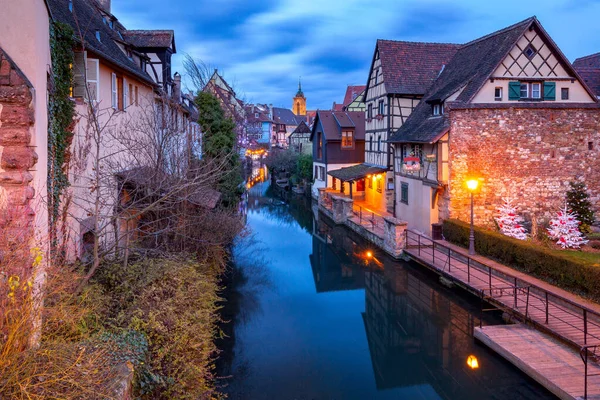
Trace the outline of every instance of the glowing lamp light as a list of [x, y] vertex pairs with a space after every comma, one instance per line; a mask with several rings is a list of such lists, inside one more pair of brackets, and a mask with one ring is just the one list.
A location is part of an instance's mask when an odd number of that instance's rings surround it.
[[475, 191], [477, 188], [479, 184], [479, 181], [475, 179], [471, 179], [466, 182], [467, 186], [467, 188], [471, 191]]
[[479, 368], [478, 359], [473, 355], [469, 355], [467, 359], [467, 365], [472, 369], [477, 369]]
[[368, 258], [372, 258], [373, 257], [373, 253], [371, 251], [367, 251], [366, 253], [366, 257]]

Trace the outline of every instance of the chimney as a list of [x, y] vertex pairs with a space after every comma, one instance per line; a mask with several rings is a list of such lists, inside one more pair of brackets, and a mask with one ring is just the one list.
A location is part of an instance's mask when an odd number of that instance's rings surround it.
[[101, 8], [106, 12], [110, 14], [112, 14], [111, 11], [111, 0], [97, 0], [98, 3]]
[[177, 71], [174, 75], [173, 80], [173, 96], [176, 101], [179, 102], [181, 101], [181, 76]]

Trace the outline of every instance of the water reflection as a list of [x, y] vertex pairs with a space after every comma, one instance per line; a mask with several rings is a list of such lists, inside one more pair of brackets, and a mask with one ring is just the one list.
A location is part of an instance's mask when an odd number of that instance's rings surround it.
[[[251, 299], [239, 301], [234, 335], [236, 343], [228, 373], [233, 376], [226, 391], [232, 399], [535, 399], [553, 398], [547, 392], [497, 356], [473, 341], [473, 326], [478, 325], [479, 303], [468, 296], [440, 285], [435, 277], [417, 267], [390, 259], [349, 230], [325, 220], [313, 221], [310, 204], [301, 198], [287, 198], [283, 201], [274, 198], [267, 180], [252, 187], [248, 197], [248, 224], [263, 244], [261, 253], [268, 261], [264, 267], [273, 286], [266, 290], [255, 290]], [[253, 279], [260, 279], [249, 265], [239, 265], [247, 277], [239, 291], [254, 287]], [[470, 369], [466, 363], [468, 355], [474, 355], [480, 364], [478, 369]], [[487, 315], [484, 323], [502, 323], [498, 316]]]

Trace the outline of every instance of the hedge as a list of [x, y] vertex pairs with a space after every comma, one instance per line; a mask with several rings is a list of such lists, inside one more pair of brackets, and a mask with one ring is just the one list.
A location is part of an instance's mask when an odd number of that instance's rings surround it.
[[[585, 296], [600, 301], [600, 268], [567, 257], [528, 241], [523, 241], [505, 236], [497, 232], [481, 228], [475, 227], [474, 231], [475, 237], [475, 249], [478, 254], [489, 257], [514, 268], [579, 295]], [[468, 247], [469, 242], [470, 224], [461, 221], [449, 219], [443, 222], [443, 235], [446, 240], [461, 246]]]

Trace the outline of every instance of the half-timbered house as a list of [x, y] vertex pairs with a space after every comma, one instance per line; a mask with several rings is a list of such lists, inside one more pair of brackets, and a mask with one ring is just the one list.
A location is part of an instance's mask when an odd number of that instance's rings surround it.
[[[319, 110], [314, 121], [311, 135], [313, 160], [313, 197], [318, 197], [318, 188], [332, 188], [348, 194], [352, 191], [351, 185], [343, 185], [340, 181], [332, 176], [329, 172], [356, 165], [364, 162], [365, 137], [364, 132], [364, 112], [360, 111], [354, 112], [336, 112]], [[358, 193], [364, 192], [364, 180], [356, 185], [353, 192]]]
[[291, 134], [288, 139], [290, 149], [297, 153], [306, 154], [312, 154], [312, 145], [310, 142], [311, 130], [305, 121], [301, 121], [299, 125], [296, 128]]
[[366, 192], [366, 201], [377, 209], [394, 213], [394, 184], [392, 168], [393, 148], [386, 140], [400, 127], [416, 107], [426, 90], [459, 48], [454, 44], [421, 43], [384, 40], [377, 40], [363, 100], [366, 107], [366, 139], [365, 160], [367, 164], [380, 167], [387, 170], [382, 189], [375, 185], [368, 186]]
[[596, 178], [600, 167], [600, 111], [598, 100], [535, 17], [462, 45], [429, 88], [423, 99], [404, 123], [388, 140], [395, 146], [396, 215], [409, 222], [409, 228], [431, 233], [431, 224], [447, 218], [470, 219], [470, 194], [466, 186], [467, 179], [478, 179], [481, 187], [475, 197], [475, 223], [482, 225], [493, 225], [493, 215], [504, 198], [509, 198], [535, 227], [539, 218], [547, 218], [564, 203], [569, 180], [584, 180], [597, 207], [600, 199], [600, 181]]

